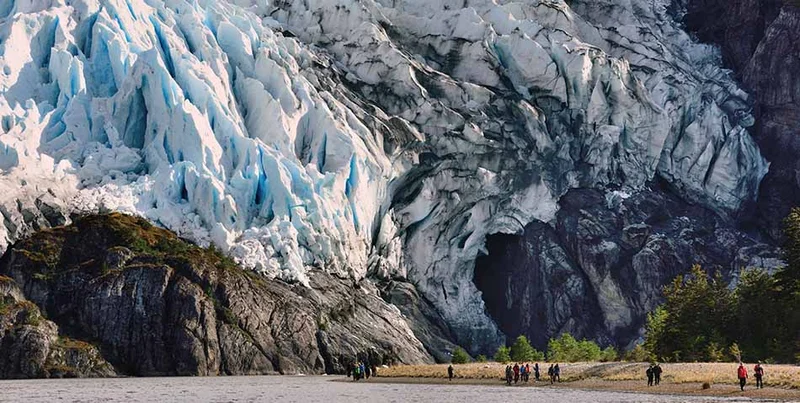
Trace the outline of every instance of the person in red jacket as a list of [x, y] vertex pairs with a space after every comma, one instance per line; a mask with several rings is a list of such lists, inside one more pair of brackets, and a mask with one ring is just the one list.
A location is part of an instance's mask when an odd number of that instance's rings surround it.
[[754, 368], [754, 374], [756, 381], [756, 388], [763, 388], [763, 381], [764, 369], [761, 362], [760, 360]]
[[741, 390], [743, 391], [745, 386], [748, 375], [747, 371], [743, 364], [744, 363], [740, 363], [737, 373]]

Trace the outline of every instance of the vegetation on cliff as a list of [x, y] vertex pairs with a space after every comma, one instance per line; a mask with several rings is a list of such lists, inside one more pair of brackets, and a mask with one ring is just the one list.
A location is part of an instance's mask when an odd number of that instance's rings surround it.
[[708, 273], [699, 266], [694, 267], [689, 275], [676, 277], [664, 290], [665, 303], [648, 316], [646, 339], [644, 348], [651, 354], [651, 358], [668, 361], [723, 361], [730, 360], [792, 362], [800, 362], [800, 209], [795, 208], [784, 220], [784, 258], [786, 266], [772, 273], [759, 269], [742, 270], [734, 286], [730, 287], [719, 273]]

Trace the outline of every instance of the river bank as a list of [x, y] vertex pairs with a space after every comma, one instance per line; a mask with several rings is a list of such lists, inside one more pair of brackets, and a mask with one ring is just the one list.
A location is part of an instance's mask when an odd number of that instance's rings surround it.
[[[736, 375], [737, 363], [691, 363], [661, 364], [664, 370], [661, 385], [652, 387], [646, 385], [645, 370], [649, 364], [641, 363], [612, 362], [608, 363], [560, 363], [562, 382], [552, 385], [544, 380], [548, 364], [540, 363], [542, 382], [519, 383], [511, 387], [536, 387], [628, 392], [658, 394], [724, 397], [736, 397], [800, 401], [800, 367], [788, 365], [766, 365], [765, 389], [754, 389], [755, 382], [753, 378], [749, 380], [744, 392], [739, 390]], [[369, 382], [416, 384], [440, 384], [451, 383], [447, 379], [447, 363], [436, 365], [396, 366], [379, 369], [379, 377], [370, 379]], [[452, 383], [476, 385], [502, 385], [505, 365], [497, 363], [472, 363], [455, 366], [455, 378]], [[711, 386], [708, 390], [701, 387], [706, 382]]]

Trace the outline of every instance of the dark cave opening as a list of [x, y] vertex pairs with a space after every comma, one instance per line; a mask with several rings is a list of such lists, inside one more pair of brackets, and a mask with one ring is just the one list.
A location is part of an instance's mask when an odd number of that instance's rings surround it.
[[543, 222], [534, 222], [526, 226], [523, 235], [494, 234], [487, 237], [486, 243], [488, 254], [476, 259], [473, 281], [482, 294], [487, 313], [495, 322], [510, 342], [519, 335], [525, 335], [535, 348], [544, 351], [550, 338], [566, 330], [577, 337], [599, 338], [601, 332], [595, 318], [601, 317], [593, 290], [588, 286], [584, 275], [560, 244], [555, 229]]

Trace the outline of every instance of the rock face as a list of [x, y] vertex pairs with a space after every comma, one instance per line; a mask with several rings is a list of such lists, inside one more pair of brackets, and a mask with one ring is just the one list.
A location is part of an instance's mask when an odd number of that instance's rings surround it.
[[60, 336], [56, 324], [42, 317], [40, 310], [35, 304], [24, 299], [14, 280], [5, 276], [0, 276], [0, 379], [46, 377], [81, 377], [116, 376], [113, 367], [104, 360], [96, 347], [90, 344]]
[[755, 213], [759, 223], [774, 240], [779, 238], [780, 221], [792, 207], [800, 205], [800, 161], [797, 157], [800, 153], [800, 35], [800, 3], [792, 0], [738, 0], [728, 1], [706, 0], [680, 0], [675, 3], [688, 30], [697, 34], [699, 40], [717, 45], [721, 48], [724, 61], [734, 71], [746, 90], [751, 91], [755, 122], [753, 133], [764, 155], [771, 163], [771, 169], [761, 186]]
[[710, 271], [719, 270], [728, 280], [734, 280], [740, 270], [749, 267], [777, 268], [782, 264], [774, 247], [731, 227], [731, 223], [713, 212], [698, 206], [688, 205], [670, 193], [655, 187], [649, 192], [626, 197], [608, 198], [594, 190], [573, 190], [562, 198], [555, 228], [541, 222], [527, 225], [523, 235], [498, 235], [488, 238], [488, 256], [478, 258], [474, 282], [482, 292], [489, 311], [506, 334], [526, 334], [538, 348], [546, 348], [548, 338], [566, 331], [580, 337], [592, 338], [603, 344], [627, 343], [640, 338], [646, 314], [660, 303], [661, 287], [696, 263]]
[[[428, 362], [432, 360], [395, 308], [390, 307], [379, 297], [377, 288], [367, 283], [356, 285], [321, 272], [312, 276], [313, 288], [271, 281], [241, 269], [217, 252], [192, 246], [166, 231], [155, 228], [142, 219], [116, 214], [78, 219], [73, 225], [36, 233], [33, 237], [11, 247], [4, 257], [0, 268], [5, 284], [13, 284], [5, 296], [11, 300], [2, 319], [0, 376], [7, 377], [31, 377], [52, 375], [52, 356], [61, 354], [67, 366], [78, 358], [50, 351], [58, 335], [76, 340], [90, 340], [101, 352], [91, 357], [107, 360], [119, 374], [141, 376], [344, 372], [344, 365], [359, 356], [377, 362]], [[114, 371], [86, 370], [76, 363], [77, 376], [109, 375]], [[39, 318], [39, 308], [49, 320], [37, 319], [35, 325], [30, 318]]]

